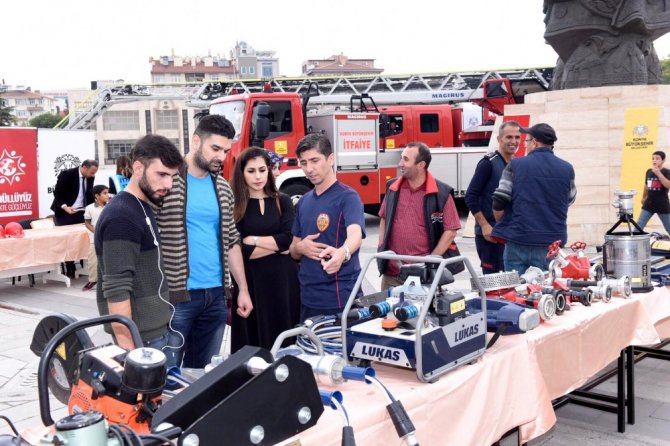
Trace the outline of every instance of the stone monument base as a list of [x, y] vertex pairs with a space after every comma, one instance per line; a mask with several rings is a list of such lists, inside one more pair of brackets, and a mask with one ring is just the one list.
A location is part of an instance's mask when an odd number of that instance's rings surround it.
[[[525, 104], [509, 105], [505, 107], [505, 116], [530, 115], [530, 125], [543, 122], [555, 128], [558, 139], [555, 145], [556, 154], [571, 163], [575, 169], [577, 193], [576, 202], [569, 208], [568, 223], [568, 243], [581, 240], [591, 245], [604, 243], [604, 234], [618, 221], [616, 209], [611, 205], [614, 199], [614, 192], [621, 189], [620, 184], [624, 136], [625, 115], [626, 109], [644, 107], [660, 107], [657, 145], [655, 150], [663, 150], [669, 155], [665, 165], [670, 169], [670, 85], [641, 85], [637, 86], [618, 86], [586, 88], [535, 93], [525, 96]], [[645, 230], [666, 232], [655, 215]], [[639, 176], [636, 199], [641, 200], [644, 183], [644, 171]]]

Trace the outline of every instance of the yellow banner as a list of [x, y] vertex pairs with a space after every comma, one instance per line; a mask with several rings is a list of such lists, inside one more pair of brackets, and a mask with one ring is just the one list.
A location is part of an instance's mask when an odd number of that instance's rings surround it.
[[648, 108], [628, 108], [625, 112], [624, 141], [620, 180], [620, 190], [636, 190], [634, 217], [637, 218], [641, 209], [641, 199], [645, 182], [645, 173], [651, 166], [652, 153], [657, 150], [657, 141], [660, 107], [650, 107]]

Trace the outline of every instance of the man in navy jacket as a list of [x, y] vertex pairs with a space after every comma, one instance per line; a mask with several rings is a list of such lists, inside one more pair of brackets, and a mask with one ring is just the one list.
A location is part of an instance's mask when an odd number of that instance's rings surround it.
[[528, 128], [521, 127], [521, 133], [526, 134], [525, 146], [527, 151], [527, 157], [513, 159], [504, 170], [498, 187], [493, 194], [493, 211], [497, 222], [492, 235], [506, 244], [504, 255], [505, 271], [515, 270], [522, 274], [530, 266], [535, 266], [544, 270], [548, 270], [547, 251], [550, 244], [557, 240], [567, 242], [567, 217], [568, 207], [575, 201], [576, 191], [574, 181], [575, 175], [573, 166], [555, 155], [552, 147], [557, 139], [554, 129], [547, 124], [541, 123]]
[[500, 126], [498, 137], [499, 149], [484, 156], [478, 164], [465, 196], [465, 202], [476, 221], [475, 226], [475, 243], [478, 255], [480, 259], [483, 274], [490, 274], [504, 270], [503, 254], [505, 245], [496, 241], [492, 236], [492, 232], [495, 225], [495, 219], [493, 215], [492, 202], [493, 194], [499, 183], [503, 171], [518, 149], [521, 137], [520, 126], [516, 121], [507, 121]]

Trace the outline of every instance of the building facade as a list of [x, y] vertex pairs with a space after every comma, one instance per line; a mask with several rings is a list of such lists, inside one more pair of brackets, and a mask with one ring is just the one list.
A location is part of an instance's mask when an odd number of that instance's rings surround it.
[[203, 82], [227, 80], [235, 78], [235, 69], [230, 60], [217, 56], [205, 56], [185, 57], [171, 55], [173, 56], [161, 56], [157, 58], [150, 58], [151, 68], [151, 82], [155, 84], [183, 83], [194, 82]]
[[[187, 106], [185, 99], [147, 99], [139, 97], [134, 100], [113, 103], [95, 118], [90, 128], [96, 131], [96, 159], [104, 166], [113, 166], [120, 155], [128, 155], [136, 141], [143, 136], [149, 134], [158, 134], [164, 136], [174, 143], [183, 155], [190, 150], [190, 136], [195, 128], [195, 121], [194, 116], [199, 110]], [[91, 90], [71, 90], [69, 94], [69, 101], [75, 110], [79, 108], [86, 109], [89, 105]]]
[[236, 79], [248, 79], [271, 78], [279, 76], [279, 62], [275, 51], [263, 50], [256, 50], [244, 41], [238, 41], [231, 52], [231, 59], [235, 68]]
[[44, 95], [37, 91], [35, 92], [31, 91], [30, 87], [10, 87], [0, 93], [0, 100], [5, 107], [13, 107], [12, 113], [16, 119], [16, 126], [28, 126], [31, 119], [39, 115], [47, 113], [56, 114], [58, 111], [56, 105], [56, 101], [51, 97]]
[[302, 76], [329, 76], [352, 75], [371, 75], [383, 73], [383, 68], [376, 68], [374, 65], [375, 59], [351, 59], [341, 53], [340, 55], [334, 55], [326, 59], [311, 59], [303, 63], [302, 68]]

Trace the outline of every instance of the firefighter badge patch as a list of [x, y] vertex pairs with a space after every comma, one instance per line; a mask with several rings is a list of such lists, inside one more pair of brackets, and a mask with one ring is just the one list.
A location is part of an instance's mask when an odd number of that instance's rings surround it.
[[431, 214], [431, 223], [442, 223], [443, 221], [443, 213], [441, 212], [435, 212]]
[[329, 227], [330, 221], [328, 214], [324, 213], [320, 213], [322, 214], [319, 214], [316, 221], [317, 227], [320, 232], [323, 232]]

